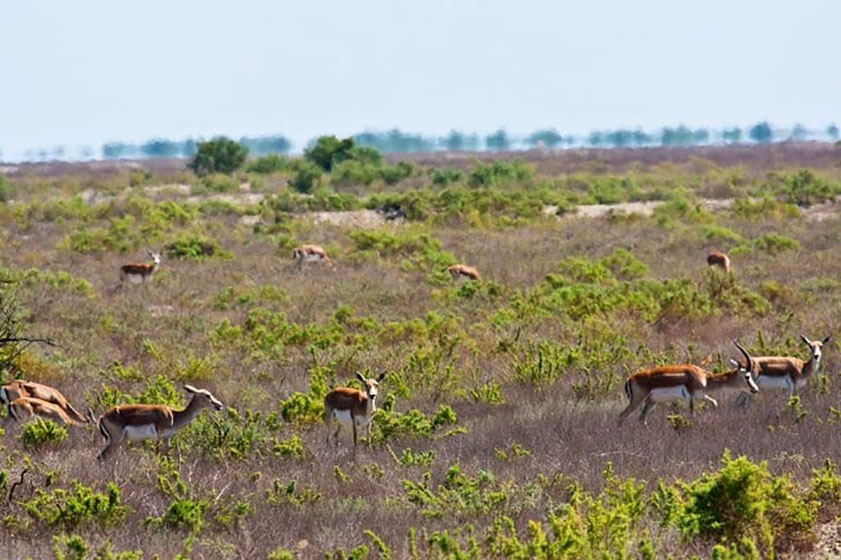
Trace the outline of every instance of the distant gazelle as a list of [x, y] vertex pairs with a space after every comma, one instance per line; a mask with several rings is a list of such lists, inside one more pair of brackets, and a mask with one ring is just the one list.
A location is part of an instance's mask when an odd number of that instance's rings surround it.
[[332, 269], [335, 265], [326, 252], [321, 246], [313, 244], [304, 244], [297, 247], [293, 250], [293, 258], [296, 263], [296, 271], [301, 272], [304, 263], [327, 263]]
[[723, 269], [725, 273], [730, 273], [730, 261], [729, 257], [725, 254], [719, 251], [715, 251], [708, 254], [707, 258], [707, 262], [708, 266], [713, 267], [719, 267]]
[[644, 406], [639, 419], [644, 422], [646, 415], [661, 402], [684, 401], [694, 415], [696, 400], [705, 400], [717, 407], [719, 403], [707, 393], [713, 392], [741, 390], [746, 383], [751, 392], [756, 393], [759, 389], [753, 380], [751, 367], [753, 363], [748, 353], [734, 341], [736, 345], [746, 357], [748, 368], [743, 368], [735, 361], [736, 368], [730, 371], [718, 374], [714, 374], [700, 367], [688, 364], [660, 366], [639, 372], [629, 377], [625, 384], [625, 391], [630, 403], [619, 416], [619, 424], [643, 402]]
[[[805, 362], [799, 358], [793, 357], [771, 356], [752, 357], [751, 362], [752, 369], [756, 372], [756, 383], [762, 390], [787, 390], [791, 396], [797, 396], [798, 390], [805, 387], [810, 377], [817, 372], [821, 361], [823, 345], [829, 342], [830, 335], [819, 341], [812, 341], [804, 335], [800, 335], [803, 342], [810, 348], [810, 359]], [[747, 401], [749, 394], [743, 393], [737, 397], [736, 404], [742, 407]]]
[[69, 402], [60, 391], [51, 387], [36, 382], [20, 380], [15, 380], [0, 388], [0, 403], [9, 407], [11, 403], [21, 398], [34, 399], [48, 403], [58, 408], [69, 418], [75, 422], [80, 423], [85, 423], [89, 420], [77, 411]]
[[454, 264], [446, 269], [455, 280], [464, 280], [481, 281], [481, 276], [476, 268], [463, 264]]
[[377, 385], [386, 377], [386, 372], [382, 372], [376, 379], [372, 378], [366, 379], [361, 373], [357, 373], [357, 377], [363, 384], [365, 391], [349, 388], [337, 388], [332, 390], [326, 395], [324, 403], [324, 418], [327, 425], [327, 442], [329, 446], [333, 421], [337, 423], [335, 434], [336, 447], [338, 444], [338, 437], [344, 424], [351, 424], [352, 428], [354, 445], [357, 445], [357, 426], [366, 428], [368, 446], [371, 447], [371, 428], [372, 418], [376, 409]]
[[133, 441], [155, 438], [164, 440], [165, 448], [169, 449], [169, 441], [176, 433], [187, 425], [203, 408], [210, 407], [220, 410], [225, 406], [208, 391], [185, 385], [184, 389], [194, 395], [184, 410], [175, 410], [165, 405], [135, 404], [115, 406], [100, 417], [98, 423], [99, 430], [108, 445], [99, 455], [97, 459], [104, 460], [127, 438]]
[[52, 420], [58, 423], [71, 426], [78, 425], [78, 422], [74, 420], [59, 406], [49, 402], [34, 398], [20, 397], [8, 404], [9, 418], [14, 420], [21, 424], [26, 422], [35, 416]]
[[148, 250], [149, 255], [152, 259], [152, 263], [129, 263], [125, 264], [120, 267], [120, 282], [125, 284], [126, 280], [132, 283], [136, 284], [148, 281], [159, 268], [161, 263], [161, 253], [156, 253]]

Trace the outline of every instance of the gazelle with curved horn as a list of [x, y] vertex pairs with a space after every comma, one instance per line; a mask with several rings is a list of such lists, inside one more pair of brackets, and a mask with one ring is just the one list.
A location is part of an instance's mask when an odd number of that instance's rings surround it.
[[[771, 356], [753, 357], [751, 365], [756, 377], [756, 382], [762, 390], [787, 390], [791, 396], [796, 396], [799, 390], [806, 386], [808, 379], [818, 371], [822, 355], [823, 346], [829, 342], [831, 337], [827, 336], [822, 340], [813, 341], [801, 333], [800, 338], [809, 347], [810, 357], [805, 363], [802, 359], [795, 357]], [[736, 405], [743, 406], [747, 401], [749, 394], [743, 393], [737, 398]]]
[[335, 434], [336, 446], [338, 446], [338, 438], [343, 425], [350, 423], [352, 427], [354, 445], [357, 446], [357, 426], [366, 428], [368, 446], [371, 447], [371, 428], [372, 418], [376, 408], [376, 401], [378, 384], [385, 378], [387, 372], [383, 372], [376, 378], [365, 378], [361, 373], [357, 373], [357, 377], [365, 387], [364, 391], [345, 387], [333, 389], [326, 395], [324, 403], [324, 418], [328, 428], [327, 441], [329, 446], [333, 422], [337, 423]]
[[171, 438], [197, 416], [202, 409], [211, 407], [221, 411], [225, 406], [207, 390], [195, 388], [189, 385], [184, 385], [184, 389], [193, 395], [187, 407], [182, 410], [175, 410], [165, 405], [135, 404], [115, 406], [99, 418], [98, 427], [108, 446], [99, 454], [98, 459], [105, 460], [126, 438], [136, 441], [152, 438], [163, 439], [167, 450]]
[[56, 423], [72, 426], [80, 425], [79, 423], [70, 417], [65, 410], [55, 404], [35, 398], [23, 397], [19, 397], [8, 404], [7, 409], [9, 414], [9, 418], [21, 424], [26, 422], [35, 416], [55, 421]]
[[157, 253], [147, 250], [148, 254], [152, 259], [152, 263], [129, 263], [125, 264], [120, 267], [120, 282], [125, 284], [126, 280], [134, 284], [147, 282], [160, 267], [162, 257], [161, 253]]
[[7, 406], [11, 405], [11, 403], [21, 398], [36, 399], [48, 403], [57, 407], [69, 418], [75, 422], [80, 423], [85, 423], [90, 420], [78, 412], [69, 402], [61, 392], [54, 388], [36, 382], [21, 380], [14, 380], [0, 388], [0, 403]]
[[759, 389], [753, 380], [750, 367], [752, 363], [748, 354], [734, 341], [738, 348], [747, 356], [749, 367], [745, 369], [737, 364], [735, 369], [723, 373], [715, 374], [697, 366], [685, 364], [659, 366], [633, 374], [625, 383], [625, 391], [630, 403], [619, 415], [619, 424], [642, 403], [644, 406], [639, 419], [644, 423], [646, 415], [662, 402], [682, 401], [686, 403], [694, 415], [696, 401], [705, 400], [717, 408], [718, 402], [708, 393], [741, 390], [746, 383], [752, 393], [756, 393]]

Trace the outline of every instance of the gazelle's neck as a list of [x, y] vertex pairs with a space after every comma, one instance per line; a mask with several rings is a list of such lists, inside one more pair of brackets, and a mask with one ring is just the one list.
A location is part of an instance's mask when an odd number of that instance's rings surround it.
[[805, 363], [802, 372], [802, 377], [808, 377], [817, 372], [820, 364], [820, 358], [816, 358], [811, 355], [809, 361]]
[[185, 409], [178, 411], [173, 411], [173, 427], [180, 428], [189, 423], [202, 409], [200, 398], [198, 395], [194, 395]]

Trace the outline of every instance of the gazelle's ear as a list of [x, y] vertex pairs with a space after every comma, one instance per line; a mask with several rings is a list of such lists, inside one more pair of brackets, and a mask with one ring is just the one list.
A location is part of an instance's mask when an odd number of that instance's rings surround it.
[[387, 375], [387, 371], [385, 370], [378, 376], [377, 381], [377, 382], [381, 382], [386, 376]]
[[187, 391], [194, 394], [199, 392], [199, 390], [192, 386], [187, 384], [186, 384], [183, 386], [186, 391]]
[[822, 341], [822, 344], [825, 344], [829, 342], [831, 338], [831, 335], [827, 335]]
[[812, 341], [807, 337], [806, 336], [801, 334], [800, 336], [803, 341], [808, 345], [810, 346], [812, 345]]
[[356, 376], [363, 384], [367, 384], [367, 379], [363, 376], [361, 372], [357, 372], [356, 375]]

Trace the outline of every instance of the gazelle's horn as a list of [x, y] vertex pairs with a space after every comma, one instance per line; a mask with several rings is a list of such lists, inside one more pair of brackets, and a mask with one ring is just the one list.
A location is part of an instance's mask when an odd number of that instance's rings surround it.
[[733, 343], [741, 352], [742, 352], [745, 357], [747, 361], [747, 368], [750, 369], [750, 367], [752, 360], [750, 355], [734, 338]]

